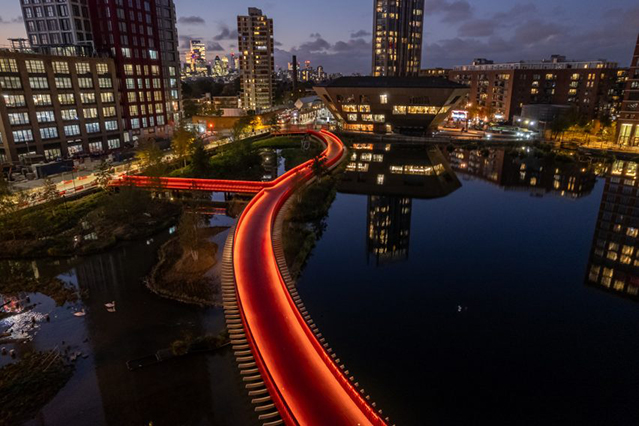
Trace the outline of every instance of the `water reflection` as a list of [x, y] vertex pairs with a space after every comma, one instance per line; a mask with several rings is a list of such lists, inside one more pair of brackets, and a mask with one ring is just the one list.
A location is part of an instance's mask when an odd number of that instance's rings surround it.
[[606, 176], [603, 194], [594, 234], [586, 281], [589, 285], [639, 302], [639, 205], [637, 201], [637, 164], [633, 162], [617, 161], [613, 165], [611, 172]]
[[410, 236], [412, 208], [412, 198], [429, 199], [443, 197], [457, 190], [461, 185], [454, 172], [438, 148], [419, 145], [355, 144], [352, 149], [347, 167], [339, 187], [340, 192], [367, 195], [367, 261], [373, 260], [377, 266], [407, 260], [409, 256]]
[[558, 159], [546, 155], [542, 156], [529, 148], [513, 151], [497, 148], [478, 150], [470, 150], [458, 148], [447, 154], [452, 167], [464, 177], [475, 177], [497, 185], [508, 191], [529, 191], [531, 196], [542, 197], [547, 194], [575, 199], [581, 198], [591, 193], [596, 183], [595, 168], [589, 164], [574, 160], [569, 157]]

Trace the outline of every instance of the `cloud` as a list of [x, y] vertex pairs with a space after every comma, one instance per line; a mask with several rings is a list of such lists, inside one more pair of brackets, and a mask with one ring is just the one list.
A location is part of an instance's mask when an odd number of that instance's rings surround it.
[[274, 42], [274, 46], [278, 46], [278, 47], [283, 45], [282, 43], [276, 40]]
[[371, 42], [361, 38], [353, 38], [346, 41], [338, 41], [332, 44], [317, 34], [315, 33], [310, 41], [305, 42], [289, 50], [275, 48], [275, 57], [277, 65], [284, 68], [291, 59], [291, 55], [296, 55], [300, 61], [304, 61], [309, 60], [315, 66], [322, 65], [330, 73], [341, 72], [347, 74], [356, 73], [362, 73], [366, 74], [370, 73], [372, 48]]
[[187, 25], [205, 25], [206, 21], [202, 18], [197, 16], [188, 16], [184, 17], [180, 17], [178, 20], [179, 25], [180, 24]]
[[311, 38], [318, 39], [322, 38], [321, 34], [319, 33], [311, 33], [309, 37]]
[[472, 18], [473, 12], [469, 3], [465, 0], [457, 0], [453, 1], [443, 0], [430, 0], [424, 12], [429, 15], [433, 15], [437, 14], [442, 15], [442, 22], [449, 23], [455, 23], [464, 21]]
[[484, 37], [493, 35], [495, 31], [495, 24], [493, 20], [487, 19], [474, 19], [464, 23], [459, 27], [458, 34], [463, 37]]
[[220, 33], [219, 33], [213, 37], [213, 40], [219, 41], [226, 40], [237, 40], [238, 38], [238, 33], [236, 29], [230, 30], [228, 26], [224, 25], [220, 25]]
[[208, 51], [225, 51], [224, 47], [218, 42], [214, 41], [209, 41], [211, 42], [208, 42], [206, 47]]
[[357, 38], [368, 37], [372, 35], [371, 33], [365, 30], [360, 30], [356, 32], [355, 32], [350, 35], [351, 38]]
[[291, 50], [299, 52], [319, 52], [328, 50], [331, 48], [331, 44], [327, 42], [327, 41], [320, 37], [316, 37], [314, 40], [307, 42], [303, 43], [298, 47]]
[[22, 23], [23, 21], [22, 15], [15, 18], [9, 19], [4, 19], [4, 18], [0, 16], [0, 24], [13, 24]]

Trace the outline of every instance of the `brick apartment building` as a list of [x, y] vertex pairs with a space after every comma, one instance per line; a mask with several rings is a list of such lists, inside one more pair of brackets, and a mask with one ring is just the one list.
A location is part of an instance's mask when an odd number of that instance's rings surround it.
[[623, 103], [622, 110], [619, 117], [618, 134], [617, 140], [619, 145], [624, 146], [639, 146], [639, 38], [638, 36], [637, 44], [628, 74], [628, 78]]
[[619, 114], [627, 70], [619, 68], [617, 63], [600, 60], [583, 62], [567, 61], [563, 56], [553, 56], [550, 60], [509, 63], [496, 63], [483, 59], [477, 59], [470, 65], [455, 67], [449, 74], [449, 79], [471, 87], [467, 105], [481, 107], [487, 115], [494, 115], [488, 119], [512, 120], [515, 115], [520, 115], [522, 106], [528, 104], [554, 104], [575, 106], [581, 114], [589, 119], [608, 117], [614, 118]]

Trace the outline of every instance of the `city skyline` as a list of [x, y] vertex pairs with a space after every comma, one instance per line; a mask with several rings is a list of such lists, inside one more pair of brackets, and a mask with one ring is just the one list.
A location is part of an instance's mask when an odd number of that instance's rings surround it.
[[[433, 0], [426, 2], [422, 67], [450, 67], [467, 63], [476, 57], [486, 57], [499, 61], [514, 61], [545, 58], [552, 54], [561, 54], [574, 59], [607, 59], [628, 67], [636, 39], [636, 23], [639, 18], [639, 7], [631, 0], [616, 0], [602, 4], [593, 0], [585, 2], [569, 0], [557, 7], [551, 0], [512, 3], [502, 9], [495, 0], [459, 1]], [[322, 64], [328, 72], [355, 73], [369, 74], [371, 58], [371, 32], [373, 24], [373, 4], [369, 1], [359, 0], [345, 4], [332, 0], [299, 8], [292, 7], [289, 0], [278, 2], [262, 1], [220, 2], [214, 10], [201, 12], [199, 3], [192, 0], [183, 0], [177, 6], [181, 52], [187, 51], [189, 38], [200, 38], [206, 41], [210, 57], [237, 52], [236, 17], [252, 6], [262, 8], [265, 14], [274, 18], [276, 67], [285, 68], [292, 54], [296, 54], [300, 61], [309, 60], [315, 65]], [[7, 44], [7, 37], [26, 37], [18, 0], [8, 2], [0, 20], [0, 44]], [[307, 20], [305, 16], [314, 16], [313, 20]]]

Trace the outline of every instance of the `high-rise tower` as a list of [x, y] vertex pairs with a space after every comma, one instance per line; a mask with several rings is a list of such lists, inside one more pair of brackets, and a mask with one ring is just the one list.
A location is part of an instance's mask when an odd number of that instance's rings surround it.
[[639, 53], [639, 38], [638, 36], [637, 44], [628, 74], [628, 80], [625, 92], [625, 96], [618, 122], [618, 144], [622, 146], [639, 146]]
[[256, 8], [249, 8], [249, 16], [238, 16], [238, 44], [240, 52], [240, 70], [242, 94], [241, 96], [242, 106], [245, 110], [259, 110], [269, 108], [273, 105], [274, 46], [273, 31], [273, 20], [263, 15], [261, 10]]
[[372, 72], [373, 76], [417, 76], [420, 68], [423, 36], [423, 24], [424, 0], [375, 0], [373, 36], [373, 61]]

